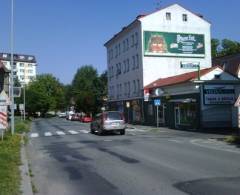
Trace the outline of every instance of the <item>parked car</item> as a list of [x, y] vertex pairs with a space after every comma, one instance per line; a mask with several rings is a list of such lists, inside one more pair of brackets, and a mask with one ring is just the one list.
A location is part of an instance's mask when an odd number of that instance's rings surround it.
[[84, 123], [87, 123], [92, 122], [92, 117], [90, 116], [85, 116], [81, 117], [80, 121]]
[[76, 113], [71, 115], [71, 119], [69, 120], [74, 121], [80, 121], [81, 119], [81, 118], [80, 114]]
[[62, 118], [66, 118], [67, 115], [66, 112], [60, 112], [56, 114], [59, 116], [57, 117]]
[[122, 113], [118, 111], [108, 111], [101, 113], [97, 114], [95, 118], [93, 120], [90, 125], [91, 133], [95, 133], [97, 131], [99, 135], [103, 135], [105, 132], [114, 131], [120, 132], [121, 135], [124, 135], [126, 126], [124, 117]]
[[73, 111], [68, 111], [70, 112], [67, 112], [66, 120], [67, 118], [67, 120], [71, 120], [72, 117], [74, 113]]

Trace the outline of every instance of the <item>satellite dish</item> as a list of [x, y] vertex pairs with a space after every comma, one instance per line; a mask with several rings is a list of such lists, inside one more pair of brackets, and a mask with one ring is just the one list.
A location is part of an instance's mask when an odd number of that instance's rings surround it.
[[165, 93], [164, 92], [162, 89], [158, 88], [156, 88], [154, 92], [154, 94], [157, 96], [159, 96]]

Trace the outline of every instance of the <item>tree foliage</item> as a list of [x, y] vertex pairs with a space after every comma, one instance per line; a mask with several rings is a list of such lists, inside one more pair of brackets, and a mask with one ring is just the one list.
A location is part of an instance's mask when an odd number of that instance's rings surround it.
[[97, 70], [90, 65], [85, 65], [78, 69], [76, 73], [72, 82], [72, 93], [75, 104], [75, 107], [77, 111], [82, 111], [87, 113], [92, 112], [94, 113], [100, 110], [101, 104], [102, 106], [103, 97], [106, 96], [107, 82], [107, 74], [106, 72], [99, 76], [98, 75]]
[[212, 57], [219, 57], [227, 55], [231, 55], [233, 54], [240, 53], [240, 43], [236, 41], [233, 41], [228, 39], [224, 39], [221, 41], [218, 39], [212, 39], [211, 41]]
[[27, 87], [26, 90], [26, 108], [27, 112], [31, 113], [40, 112], [44, 115], [46, 112], [50, 111], [54, 111], [59, 109], [63, 109], [65, 107], [64, 92], [63, 86], [55, 77], [50, 74], [43, 74], [38, 76], [37, 76], [36, 80], [31, 82]]

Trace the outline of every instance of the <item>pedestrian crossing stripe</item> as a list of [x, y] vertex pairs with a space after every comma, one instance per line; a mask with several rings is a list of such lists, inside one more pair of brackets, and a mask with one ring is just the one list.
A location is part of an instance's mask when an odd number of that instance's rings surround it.
[[79, 132], [72, 130], [67, 131], [70, 132], [68, 133], [75, 135], [73, 134], [78, 134]]
[[66, 134], [62, 131], [56, 131], [56, 134], [59, 135], [64, 135]]
[[50, 132], [46, 132], [45, 131], [44, 136], [52, 136], [52, 133]]
[[39, 136], [39, 134], [37, 133], [32, 133], [31, 136], [33, 138], [35, 138]]

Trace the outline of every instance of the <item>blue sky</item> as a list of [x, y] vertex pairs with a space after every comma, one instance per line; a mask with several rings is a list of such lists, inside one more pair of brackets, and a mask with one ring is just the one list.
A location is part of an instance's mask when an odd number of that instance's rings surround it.
[[[38, 62], [37, 73], [51, 73], [58, 78], [63, 84], [71, 83], [74, 75], [79, 67], [88, 64], [92, 64], [101, 74], [106, 68], [106, 51], [103, 44], [122, 28], [134, 20], [137, 15], [144, 13], [149, 13], [155, 10], [158, 0], [61, 0], [15, 0], [15, 15], [14, 52], [22, 54], [31, 54], [36, 56]], [[184, 7], [196, 13], [201, 13], [212, 25], [212, 37], [221, 39], [228, 38], [233, 40], [240, 41], [240, 29], [239, 25], [240, 17], [239, 11], [240, 1], [236, 0], [181, 0], [177, 1], [169, 0], [161, 0], [161, 7], [175, 3], [178, 3]], [[0, 52], [10, 52], [10, 0], [0, 0]]]

